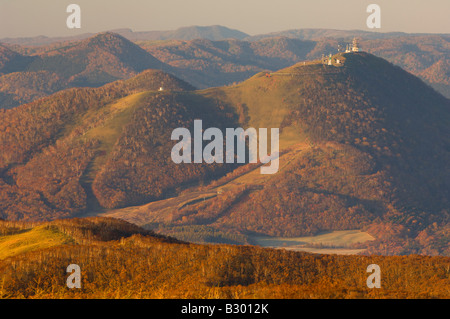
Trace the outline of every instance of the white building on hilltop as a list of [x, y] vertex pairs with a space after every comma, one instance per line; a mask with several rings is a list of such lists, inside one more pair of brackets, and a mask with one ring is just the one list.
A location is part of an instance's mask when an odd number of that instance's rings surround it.
[[352, 46], [352, 52], [359, 52], [360, 50], [358, 41], [356, 37], [353, 39]]
[[353, 38], [352, 44], [348, 44], [346, 47], [346, 53], [353, 52], [359, 52], [362, 50], [359, 47], [359, 43], [357, 37]]

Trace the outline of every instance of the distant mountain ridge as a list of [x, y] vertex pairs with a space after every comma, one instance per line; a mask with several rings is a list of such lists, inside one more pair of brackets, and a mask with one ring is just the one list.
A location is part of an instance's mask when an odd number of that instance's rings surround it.
[[[275, 71], [301, 61], [315, 59], [336, 52], [339, 45], [343, 47], [355, 36], [359, 37], [363, 49], [386, 59], [398, 65], [422, 79], [446, 97], [450, 97], [449, 69], [450, 35], [409, 35], [402, 33], [376, 33], [372, 32], [318, 29], [293, 30], [252, 37], [245, 36], [237, 31], [218, 26], [181, 28], [175, 31], [133, 32], [129, 29], [115, 30], [119, 33], [100, 33], [110, 35], [112, 41], [101, 41], [94, 46], [92, 40], [98, 36], [87, 34], [89, 38], [81, 40], [76, 36], [69, 41], [29, 47], [5, 43], [0, 47], [0, 107], [7, 108], [23, 104], [65, 88], [75, 86], [97, 86], [122, 78], [127, 78], [136, 74], [146, 68], [160, 69], [175, 75], [199, 88], [227, 85], [242, 81], [259, 72], [266, 70]], [[135, 44], [146, 50], [152, 56], [147, 55], [138, 49]], [[113, 56], [122, 50], [121, 56]]]
[[310, 28], [303, 29], [295, 29], [250, 36], [244, 39], [248, 41], [257, 41], [264, 38], [279, 37], [285, 37], [303, 40], [316, 40], [324, 38], [337, 38], [349, 40], [355, 37], [358, 37], [370, 40], [381, 39], [388, 39], [409, 36], [425, 36], [429, 35], [444, 36], [449, 36], [449, 34], [421, 33], [390, 32], [378, 32], [359, 30], [346, 30], [332, 29]]
[[[329, 29], [311, 28], [295, 29], [268, 33], [264, 34], [250, 35], [238, 30], [219, 25], [211, 26], [193, 26], [181, 27], [175, 30], [153, 31], [134, 31], [128, 28], [116, 29], [108, 30], [107, 32], [117, 33], [132, 41], [182, 40], [207, 39], [213, 41], [217, 41], [229, 39], [248, 41], [256, 41], [267, 38], [280, 37], [284, 37], [293, 38], [301, 40], [316, 40], [324, 38], [337, 38], [349, 40], [355, 37], [359, 37], [371, 40], [378, 39], [386, 39], [409, 36], [431, 36], [433, 35], [450, 37], [450, 34], [422, 33], [388, 32], [376, 32], [360, 30], [349, 30]], [[55, 37], [40, 36], [32, 37], [2, 38], [0, 42], [14, 45], [35, 46], [46, 45], [59, 42], [69, 42], [78, 41], [89, 38], [97, 33], [86, 33], [77, 36]]]
[[127, 29], [111, 30], [111, 32], [115, 32], [127, 38], [132, 41], [170, 40], [183, 40], [206, 39], [214, 41], [229, 39], [235, 39], [242, 40], [250, 35], [238, 30], [232, 29], [223, 26], [215, 25], [213, 26], [196, 26], [184, 27], [171, 31], [138, 31], [138, 32]]
[[[225, 27], [223, 26], [215, 25], [213, 26], [196, 26], [182, 27], [175, 30], [161, 31], [134, 31], [130, 29], [117, 29], [109, 30], [108, 32], [116, 33], [125, 37], [131, 41], [178, 40], [191, 40], [200, 38], [212, 40], [237, 39], [241, 40], [250, 36], [243, 32]], [[31, 45], [33, 46], [46, 45], [59, 42], [68, 42], [78, 41], [89, 38], [95, 35], [95, 33], [88, 33], [69, 37], [49, 37], [43, 36], [15, 38], [6, 38], [0, 39], [0, 43], [4, 43], [20, 45]]]
[[29, 102], [60, 90], [72, 87], [98, 87], [119, 79], [126, 79], [134, 76], [147, 69], [162, 69], [167, 70], [171, 68], [137, 45], [117, 34], [107, 32], [98, 34], [82, 41], [70, 43], [32, 55], [23, 55], [0, 46], [0, 107], [8, 108]]

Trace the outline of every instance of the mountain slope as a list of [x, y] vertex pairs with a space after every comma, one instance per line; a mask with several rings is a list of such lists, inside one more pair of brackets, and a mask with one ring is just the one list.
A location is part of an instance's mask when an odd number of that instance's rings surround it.
[[0, 108], [10, 108], [18, 105], [25, 104], [38, 99], [44, 97], [68, 87], [67, 81], [56, 74], [48, 71], [39, 71], [35, 72], [16, 72], [10, 73], [0, 76]]
[[[332, 65], [324, 65], [319, 61], [303, 63], [272, 73], [260, 73], [239, 85], [196, 91], [182, 81], [161, 72], [144, 73], [136, 78], [111, 84], [95, 89], [75, 89], [61, 92], [45, 99], [1, 113], [0, 145], [4, 151], [0, 154], [1, 184], [1, 217], [11, 219], [42, 220], [98, 213], [107, 209], [126, 208], [112, 213], [121, 218], [137, 220], [147, 227], [171, 231], [174, 227], [201, 226], [232, 234], [236, 238], [255, 235], [292, 236], [314, 235], [321, 231], [357, 229], [371, 229], [381, 241], [390, 231], [396, 239], [391, 242], [390, 253], [427, 251], [431, 254], [448, 254], [448, 236], [433, 236], [448, 231], [449, 166], [450, 154], [449, 101], [412, 75], [382, 59], [366, 53], [334, 55]], [[192, 128], [193, 119], [203, 119], [205, 127], [231, 127], [280, 128], [280, 169], [277, 174], [261, 176], [257, 165], [246, 165], [221, 178], [237, 166], [225, 164], [174, 164], [170, 158], [173, 142], [169, 139], [173, 129], [179, 127]], [[146, 204], [156, 202], [140, 208], [131, 214], [129, 206]], [[174, 202], [166, 198], [178, 196]], [[407, 243], [409, 237], [418, 242]], [[160, 85], [167, 89], [158, 92]]]
[[[185, 127], [192, 124], [194, 118], [203, 117], [206, 123], [220, 127], [232, 122], [234, 118], [226, 119], [224, 110], [209, 107], [209, 102], [188, 92], [192, 87], [186, 83], [160, 71], [146, 71], [137, 77], [124, 81], [115, 82], [103, 87], [94, 89], [73, 89], [64, 91], [38, 101], [1, 113], [0, 143], [3, 151], [0, 158], [1, 180], [1, 216], [10, 219], [44, 220], [77, 215], [83, 212], [88, 208], [113, 207], [135, 204], [164, 197], [167, 193], [184, 184], [197, 181], [224, 170], [223, 165], [212, 166], [200, 165], [187, 166], [174, 164], [170, 159], [171, 141], [171, 131], [177, 127]], [[164, 87], [164, 91], [159, 91], [159, 87]], [[24, 126], [15, 126], [17, 122]]]
[[[58, 221], [37, 225], [0, 222], [0, 298], [144, 298], [309, 298], [448, 298], [448, 268], [449, 258], [420, 256], [387, 257], [375, 256], [338, 256], [316, 255], [246, 246], [214, 245], [198, 245], [182, 243], [167, 237], [157, 236], [153, 233], [122, 221], [100, 218], [89, 218]], [[39, 233], [40, 237], [34, 238], [35, 249], [21, 252], [5, 249], [3, 242], [12, 240], [17, 236], [25, 236], [31, 233]], [[368, 289], [366, 285], [367, 274], [366, 269], [368, 264], [378, 264], [383, 271], [382, 289]], [[68, 275], [67, 266], [75, 263], [81, 267], [81, 289], [68, 289], [66, 283]], [[66, 238], [52, 247], [46, 247], [45, 243], [55, 236], [62, 236]], [[414, 280], [409, 280], [413, 273]]]
[[[294, 37], [282, 37], [262, 38], [257, 41], [242, 41], [234, 39], [211, 41], [204, 38], [189, 41], [177, 40], [146, 40], [145, 32], [140, 37], [128, 30], [115, 31], [135, 41], [151, 55], [147, 54], [119, 35], [108, 33], [99, 34], [79, 42], [62, 42], [40, 47], [23, 47], [15, 45], [0, 48], [0, 72], [6, 73], [0, 76], [0, 106], [7, 108], [26, 103], [71, 86], [98, 86], [120, 78], [128, 78], [147, 68], [156, 68], [169, 72], [199, 88], [227, 85], [242, 81], [264, 70], [276, 71], [302, 61], [319, 58], [324, 54], [335, 52], [339, 45], [343, 48], [352, 38], [345, 33], [331, 30], [323, 30], [317, 33], [313, 40], [301, 40]], [[424, 80], [441, 93], [449, 97], [448, 71], [449, 49], [448, 37], [444, 35], [412, 35], [396, 34], [378, 39], [370, 33], [366, 36], [362, 33], [361, 44], [363, 49], [398, 65]], [[301, 38], [311, 39], [310, 35]], [[162, 61], [155, 61], [154, 57]]]
[[[257, 41], [239, 41], [235, 40], [217, 41], [200, 40], [188, 41], [168, 41], [164, 42], [142, 41], [137, 43], [160, 60], [176, 68], [177, 75], [200, 88], [215, 86], [228, 85], [234, 82], [240, 82], [257, 73], [264, 70], [275, 71], [305, 60], [318, 59], [323, 55], [327, 55], [337, 50], [338, 46], [344, 48], [351, 41], [351, 37], [339, 37], [337, 33], [333, 38], [329, 37], [306, 40], [287, 37], [280, 37], [262, 38]], [[375, 39], [369, 36], [360, 38], [363, 50], [383, 58], [399, 66], [424, 80], [445, 96], [450, 97], [448, 93], [448, 77], [446, 73], [449, 58], [450, 46], [448, 37], [444, 35], [399, 36]]]
[[[279, 71], [270, 77], [259, 76], [236, 88], [222, 91], [233, 102], [246, 104], [250, 127], [281, 127], [281, 145], [284, 137], [290, 145], [295, 139], [295, 132], [304, 134], [314, 145], [310, 150], [303, 152], [287, 170], [276, 175], [263, 189], [255, 192], [228, 212], [227, 217], [221, 217], [216, 223], [231, 226], [238, 220], [245, 221], [245, 230], [280, 235], [297, 235], [329, 229], [356, 228], [378, 219], [401, 224], [415, 230], [425, 227], [432, 219], [444, 221], [448, 218], [449, 179], [450, 111], [449, 101], [436, 93], [416, 78], [380, 59], [368, 54], [360, 53], [343, 56], [346, 60], [344, 67], [300, 66]], [[278, 95], [278, 103], [270, 99]], [[288, 201], [283, 194], [290, 194]], [[301, 134], [296, 141], [302, 142]], [[270, 104], [279, 106], [271, 109]], [[242, 212], [253, 211], [251, 215]]]
[[25, 56], [18, 53], [0, 44], [0, 75], [12, 72], [14, 72], [14, 70], [22, 68], [24, 64], [25, 65], [31, 62], [35, 58]]
[[69, 79], [69, 82], [74, 86], [84, 85], [85, 86], [99, 86], [120, 78], [130, 77], [146, 69], [157, 69], [161, 67], [161, 63], [139, 47], [122, 37], [116, 34], [110, 33], [102, 33], [76, 44], [40, 55], [39, 59], [35, 61], [26, 68], [31, 71], [42, 70], [52, 71]]
[[79, 244], [84, 244], [96, 242], [105, 242], [123, 239], [135, 235], [143, 235], [158, 241], [165, 241], [169, 242], [174, 240], [160, 236], [129, 223], [115, 219], [101, 218], [86, 218], [83, 219], [59, 220], [47, 223], [31, 223], [0, 221], [0, 261], [11, 257], [55, 247]]
[[[15, 62], [9, 62], [8, 67], [3, 68], [9, 73], [0, 77], [0, 81], [5, 84], [0, 87], [0, 104], [3, 108], [7, 108], [31, 101], [66, 88], [80, 86], [97, 87], [116, 80], [130, 78], [147, 69], [162, 69], [165, 65], [138, 46], [116, 34], [110, 33], [101, 33], [80, 42], [70, 43], [41, 53], [37, 55], [21, 57], [27, 61], [21, 63]], [[41, 79], [47, 77], [48, 80]], [[46, 84], [55, 82], [55, 84]]]
[[63, 245], [68, 243], [72, 240], [63, 234], [46, 227], [36, 227], [17, 234], [0, 237], [0, 260], [32, 251]]
[[204, 39], [200, 39], [189, 41], [173, 41], [157, 43], [150, 41], [141, 41], [137, 43], [151, 54], [174, 68], [174, 72], [180, 77], [200, 88], [227, 85], [234, 82], [239, 82], [264, 70], [277, 70], [306, 59], [307, 55], [314, 47], [315, 43], [311, 41], [303, 41], [285, 38], [272, 38], [254, 42], [247, 42], [234, 40], [212, 41]]
[[[137, 221], [141, 224], [173, 234], [174, 227], [209, 226], [213, 229], [249, 235], [262, 234], [276, 236], [302, 236], [330, 230], [369, 229], [385, 239], [392, 233], [390, 248], [383, 253], [419, 252], [426, 240], [418, 239], [423, 236], [428, 238], [426, 251], [431, 254], [448, 253], [449, 235], [431, 237], [438, 233], [448, 233], [449, 163], [450, 136], [449, 127], [449, 100], [438, 94], [419, 79], [382, 59], [366, 53], [355, 53], [335, 56], [345, 63], [326, 67], [319, 62], [298, 65], [269, 74], [261, 73], [236, 86], [198, 91], [201, 95], [234, 108], [243, 127], [280, 127], [280, 146], [284, 152], [280, 159], [280, 170], [276, 175], [260, 176], [257, 168], [250, 166], [212, 184], [202, 191], [210, 199], [200, 202], [190, 201], [183, 207], [161, 203], [140, 208], [112, 211], [111, 216]], [[412, 240], [410, 248], [406, 249], [405, 243], [410, 237], [422, 242], [415, 248]]]

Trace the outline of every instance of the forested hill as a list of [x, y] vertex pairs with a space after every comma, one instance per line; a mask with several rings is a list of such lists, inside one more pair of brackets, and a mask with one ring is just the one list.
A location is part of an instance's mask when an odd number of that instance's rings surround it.
[[[260, 73], [238, 85], [195, 91], [186, 83], [159, 71], [148, 71], [135, 78], [92, 89], [72, 89], [12, 110], [2, 111], [0, 129], [1, 208], [1, 217], [8, 219], [43, 220], [97, 213], [109, 209], [141, 205], [192, 191], [199, 185], [204, 185], [209, 199], [159, 211], [140, 210], [138, 219], [149, 225], [164, 227], [201, 225], [242, 234], [258, 234], [288, 236], [312, 235], [325, 230], [370, 229], [381, 238], [396, 237], [398, 241], [390, 241], [395, 252], [401, 252], [407, 240], [413, 238], [412, 247], [427, 247], [431, 253], [448, 253], [448, 241], [449, 155], [449, 101], [414, 76], [382, 59], [366, 53], [351, 53], [332, 56], [332, 65], [324, 65], [319, 61], [304, 62], [273, 73]], [[280, 143], [284, 156], [280, 160], [281, 166], [277, 175], [255, 178], [251, 166], [230, 174], [235, 177], [242, 175], [238, 183], [231, 178], [218, 179], [236, 167], [228, 164], [174, 164], [171, 160], [171, 131], [177, 127], [192, 128], [193, 119], [203, 119], [205, 127], [280, 127]], [[219, 197], [217, 185], [226, 185]], [[120, 217], [127, 218], [126, 210]]]
[[130, 78], [147, 69], [162, 69], [166, 70], [170, 68], [137, 45], [114, 33], [100, 33], [83, 41], [45, 48], [39, 54], [27, 55], [18, 53], [0, 46], [0, 104], [2, 108], [8, 108], [23, 104], [70, 87], [98, 87], [117, 80]]
[[[236, 86], [210, 89], [202, 92], [206, 97], [219, 99], [226, 105], [233, 105], [245, 127], [281, 127], [280, 144], [287, 154], [281, 157], [279, 172], [266, 178], [258, 177], [256, 172], [240, 172], [215, 184], [228, 191], [209, 201], [192, 204], [171, 215], [157, 209], [145, 218], [153, 227], [207, 225], [216, 229], [237, 230], [242, 234], [261, 234], [292, 237], [316, 234], [326, 230], [367, 229], [383, 241], [378, 248], [385, 247], [384, 252], [399, 253], [424, 252], [449, 254], [449, 198], [450, 102], [414, 76], [382, 59], [366, 53], [351, 53], [332, 56], [333, 66], [323, 65], [319, 62], [300, 64], [272, 73], [261, 73]], [[126, 214], [116, 214], [126, 219]]]
[[[158, 236], [133, 225], [113, 219], [89, 218], [85, 219], [59, 220], [48, 223], [34, 224], [7, 222], [0, 221], [0, 298], [194, 298], [347, 298], [448, 298], [449, 274], [448, 270], [449, 258], [420, 256], [382, 257], [317, 255], [245, 246], [187, 244], [170, 238]], [[382, 268], [382, 289], [369, 289], [366, 284], [367, 266], [374, 263]], [[66, 284], [68, 275], [67, 266], [77, 264], [81, 270], [81, 289], [68, 289]]]
[[[128, 80], [115, 82], [99, 88], [70, 89], [14, 109], [0, 111], [0, 142], [2, 151], [0, 157], [1, 216], [10, 219], [23, 219], [42, 220], [74, 215], [86, 210], [88, 200], [94, 207], [98, 201], [105, 207], [130, 204], [163, 196], [162, 191], [205, 174], [212, 168], [205, 167], [185, 172], [170, 161], [170, 129], [181, 126], [199, 114], [206, 114], [217, 127], [226, 124], [222, 116], [212, 110], [208, 113], [202, 106], [188, 108], [179, 100], [193, 88], [188, 84], [160, 71], [146, 71], [136, 77]], [[118, 186], [128, 188], [126, 179], [119, 183], [117, 179], [130, 178], [144, 178], [147, 184], [132, 183], [133, 187], [125, 192], [113, 190]], [[123, 175], [123, 170], [145, 169], [134, 175]], [[169, 169], [181, 170], [176, 174], [167, 173]]]
[[32, 45], [17, 45], [10, 39], [0, 46], [0, 108], [8, 108], [27, 103], [72, 86], [85, 86], [96, 87], [120, 79], [130, 78], [146, 68], [157, 69], [173, 74], [199, 88], [222, 86], [244, 81], [259, 72], [268, 70], [275, 71], [289, 66], [301, 61], [317, 59], [345, 47], [355, 36], [359, 37], [363, 50], [388, 60], [420, 78], [444, 95], [450, 98], [450, 73], [449, 60], [450, 44], [448, 35], [414, 34], [393, 33], [389, 34], [332, 30], [295, 30], [283, 33], [246, 38], [236, 30], [229, 30], [216, 26], [207, 28], [196, 27], [182, 28], [173, 32], [132, 32], [127, 29], [93, 35], [86, 35], [87, 39], [60, 39], [56, 42], [38, 46]]

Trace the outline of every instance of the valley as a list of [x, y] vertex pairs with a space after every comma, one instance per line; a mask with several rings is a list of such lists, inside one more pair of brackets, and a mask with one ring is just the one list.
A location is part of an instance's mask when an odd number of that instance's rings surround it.
[[355, 255], [365, 252], [365, 249], [353, 249], [349, 247], [353, 244], [358, 244], [375, 240], [375, 238], [366, 232], [363, 232], [359, 230], [349, 230], [345, 231], [336, 231], [319, 234], [315, 236], [301, 237], [251, 237], [250, 240], [257, 245], [264, 247], [276, 248], [297, 251], [301, 251], [320, 254]]

